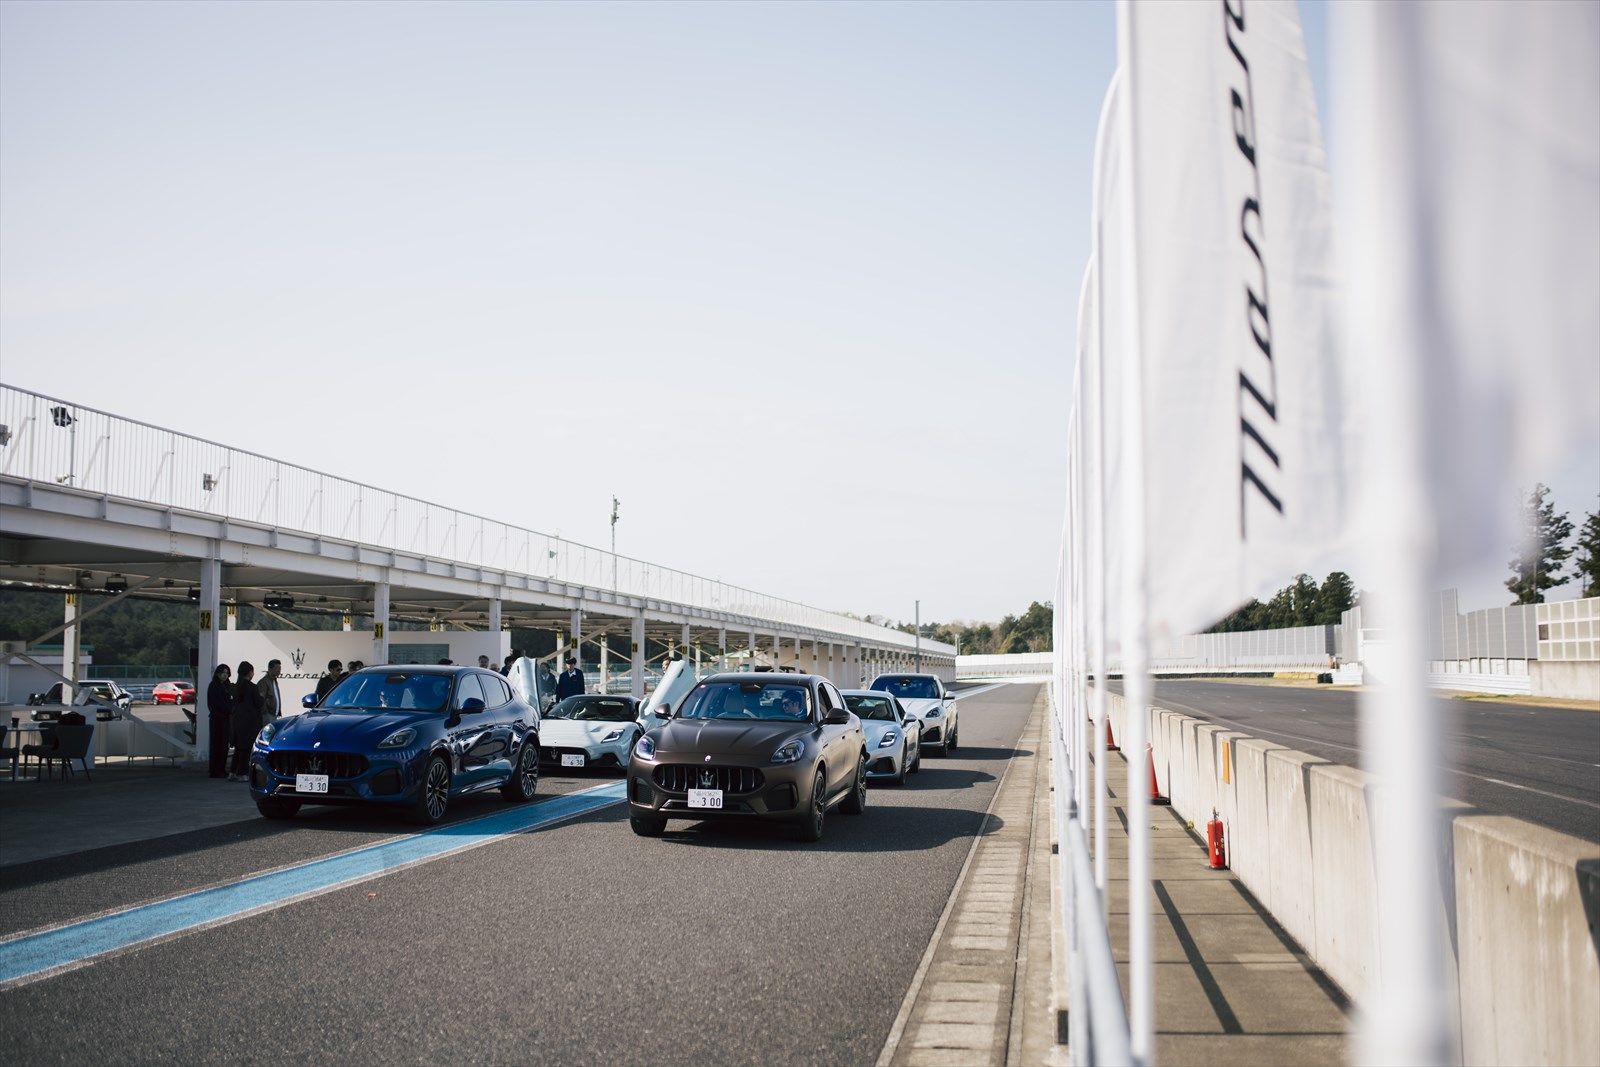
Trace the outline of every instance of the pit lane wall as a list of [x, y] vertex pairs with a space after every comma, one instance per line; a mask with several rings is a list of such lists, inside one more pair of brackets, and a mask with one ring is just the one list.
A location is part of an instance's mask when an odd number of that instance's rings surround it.
[[[1456, 801], [1443, 800], [1438, 811], [1444, 845], [1438, 864], [1449, 1000], [1458, 1022], [1460, 1060], [1467, 1064], [1597, 1064], [1600, 1053], [1600, 846], [1510, 817], [1483, 815]], [[1378, 943], [1372, 829], [1384, 810], [1381, 793], [1367, 774], [1163, 708], [1149, 712], [1152, 757], [1159, 786], [1180, 815], [1202, 833], [1214, 809], [1225, 824], [1230, 867], [1271, 913], [1359, 1007], [1377, 993], [1383, 946]], [[1108, 693], [1113, 735], [1120, 742], [1126, 714], [1122, 696]]]

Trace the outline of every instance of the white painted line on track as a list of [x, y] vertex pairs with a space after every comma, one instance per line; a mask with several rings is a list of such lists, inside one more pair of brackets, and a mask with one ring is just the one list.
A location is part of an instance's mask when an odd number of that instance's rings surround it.
[[625, 800], [624, 782], [618, 781], [421, 832], [126, 908], [17, 934], [0, 941], [0, 991], [82, 967], [119, 953], [232, 922], [531, 831], [601, 810]]

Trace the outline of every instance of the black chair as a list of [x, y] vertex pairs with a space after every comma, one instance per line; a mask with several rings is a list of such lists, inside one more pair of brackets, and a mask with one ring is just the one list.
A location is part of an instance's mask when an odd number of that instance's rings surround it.
[[39, 759], [48, 772], [56, 761], [61, 761], [64, 780], [73, 773], [70, 763], [74, 760], [79, 761], [86, 776], [92, 781], [92, 775], [87, 765], [87, 753], [93, 736], [94, 726], [86, 725], [59, 725], [43, 737], [40, 744], [23, 746], [21, 754]]
[[17, 767], [20, 757], [18, 746], [14, 743], [8, 747], [5, 742], [10, 729], [9, 724], [0, 721], [0, 760], [4, 760], [10, 763], [12, 780], [16, 780]]

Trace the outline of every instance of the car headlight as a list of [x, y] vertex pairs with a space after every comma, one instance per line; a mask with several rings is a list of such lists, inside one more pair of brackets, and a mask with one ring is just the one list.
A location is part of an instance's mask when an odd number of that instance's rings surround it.
[[928, 719], [934, 719], [939, 718], [942, 714], [942, 709], [938, 707], [934, 707], [925, 714]]
[[891, 747], [900, 739], [896, 730], [887, 730], [884, 734], [877, 747], [882, 748]]
[[606, 744], [618, 741], [624, 734], [622, 727], [609, 732], [602, 737], [601, 743]]
[[803, 740], [796, 738], [781, 745], [773, 754], [770, 762], [774, 764], [784, 764], [794, 762], [801, 758], [804, 749]]
[[378, 743], [377, 748], [384, 749], [402, 748], [410, 744], [416, 736], [415, 729], [408, 727], [393, 732]]
[[634, 754], [639, 757], [647, 759], [654, 758], [656, 751], [656, 745], [654, 740], [647, 735], [641, 737], [634, 750]]
[[266, 748], [275, 735], [278, 729], [278, 722], [269, 722], [262, 727], [257, 736], [255, 742], [256, 747]]

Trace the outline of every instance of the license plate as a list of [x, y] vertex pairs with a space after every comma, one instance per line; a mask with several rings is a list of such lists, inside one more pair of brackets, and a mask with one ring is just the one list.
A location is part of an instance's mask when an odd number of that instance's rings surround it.
[[583, 767], [585, 764], [585, 756], [581, 754], [562, 754], [561, 759], [561, 766], [566, 767]]
[[307, 793], [327, 793], [329, 786], [329, 776], [313, 774], [296, 774], [296, 792]]
[[714, 809], [721, 809], [723, 805], [723, 791], [715, 789], [688, 789], [688, 804], [689, 808]]

